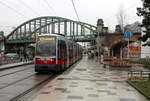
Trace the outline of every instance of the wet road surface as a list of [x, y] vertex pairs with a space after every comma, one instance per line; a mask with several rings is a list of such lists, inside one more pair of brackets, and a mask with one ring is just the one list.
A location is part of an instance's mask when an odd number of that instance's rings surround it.
[[51, 77], [51, 74], [44, 75], [36, 74], [34, 71], [34, 65], [26, 65], [28, 66], [23, 66], [15, 68], [16, 69], [11, 69], [3, 71], [0, 71], [0, 101], [9, 101], [15, 97], [32, 88], [42, 82], [46, 80]]
[[35, 101], [148, 101], [146, 98], [133, 88], [126, 82], [128, 73], [128, 70], [113, 70], [109, 68], [105, 68], [97, 62], [93, 60], [88, 60], [87, 58], [83, 58], [77, 66], [71, 71], [67, 73], [63, 73], [63, 74], [57, 77], [52, 81], [47, 84], [43, 90], [32, 100]]

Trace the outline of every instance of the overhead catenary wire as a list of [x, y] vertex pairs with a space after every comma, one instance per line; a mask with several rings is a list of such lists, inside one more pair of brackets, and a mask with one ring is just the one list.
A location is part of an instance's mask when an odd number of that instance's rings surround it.
[[1, 1], [0, 0], [0, 4], [1, 4], [6, 7], [13, 11], [14, 12], [22, 16], [23, 16], [23, 17], [28, 19], [30, 17], [28, 17], [22, 13], [18, 11], [12, 7], [11, 7], [5, 3]]
[[1, 26], [0, 24], [0, 27], [6, 27], [13, 28], [15, 26]]
[[49, 8], [50, 9], [56, 14], [55, 10], [53, 8], [49, 3], [47, 0], [44, 0], [45, 3]]
[[73, 7], [77, 17], [79, 22], [80, 22], [80, 20], [79, 16], [77, 12], [77, 10], [73, 1], [74, 0], [71, 0]]
[[28, 5], [21, 0], [18, 0], [19, 2], [25, 6], [27, 7], [25, 8], [29, 8], [28, 9], [33, 11], [36, 15], [40, 16], [40, 14]]
[[49, 9], [48, 11], [48, 7], [44, 5], [46, 5], [48, 4], [44, 1], [46, 0], [38, 0], [42, 3], [39, 3], [43, 5], [42, 7], [45, 7], [45, 10], [49, 12], [51, 15], [52, 13]]

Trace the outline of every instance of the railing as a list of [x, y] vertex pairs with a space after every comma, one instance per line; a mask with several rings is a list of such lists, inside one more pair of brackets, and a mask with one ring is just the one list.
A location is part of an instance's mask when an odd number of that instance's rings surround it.
[[107, 58], [103, 58], [104, 60], [103, 64], [105, 68], [106, 64], [107, 65], [111, 67], [143, 67], [144, 65], [145, 64], [140, 64], [130, 63], [129, 60], [121, 59], [115, 59], [108, 57]]
[[3, 65], [15, 63], [22, 62], [23, 62], [29, 61], [34, 60], [30, 58], [26, 59], [22, 57], [23, 58], [19, 57], [21, 58], [17, 57], [19, 58], [8, 58], [2, 57], [4, 58], [0, 58], [0, 66]]
[[111, 59], [113, 60], [109, 62], [103, 62], [104, 65], [109, 65], [111, 67], [132, 67], [132, 64], [128, 62], [128, 60], [115, 59]]
[[128, 74], [128, 80], [133, 80], [137, 81], [142, 80], [150, 80], [150, 71], [130, 71]]

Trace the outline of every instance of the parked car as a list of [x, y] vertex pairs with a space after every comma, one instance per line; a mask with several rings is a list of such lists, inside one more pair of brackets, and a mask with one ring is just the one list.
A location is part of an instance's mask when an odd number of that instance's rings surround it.
[[16, 53], [7, 53], [6, 55], [5, 53], [5, 58], [8, 59], [19, 59], [19, 55]]

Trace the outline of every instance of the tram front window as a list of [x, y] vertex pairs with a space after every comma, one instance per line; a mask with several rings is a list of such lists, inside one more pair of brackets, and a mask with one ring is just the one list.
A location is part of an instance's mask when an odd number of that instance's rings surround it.
[[56, 42], [54, 37], [40, 37], [37, 42], [36, 47], [36, 55], [39, 56], [56, 56]]

